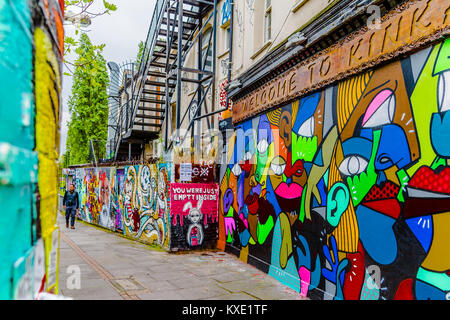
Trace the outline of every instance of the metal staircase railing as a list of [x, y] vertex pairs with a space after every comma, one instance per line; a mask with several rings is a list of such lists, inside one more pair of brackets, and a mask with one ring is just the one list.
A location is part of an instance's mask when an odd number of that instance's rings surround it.
[[[212, 105], [212, 112], [208, 111], [206, 104], [206, 96], [210, 93], [214, 92], [216, 47], [215, 37], [217, 9], [217, 0], [157, 0], [144, 46], [142, 58], [137, 70], [128, 75], [121, 90], [121, 102], [119, 118], [119, 129], [116, 133], [114, 152], [116, 159], [120, 149], [122, 156], [127, 142], [130, 155], [131, 151], [131, 144], [143, 144], [150, 140], [156, 139], [164, 127], [165, 143], [165, 150], [171, 147], [174, 141], [173, 133], [178, 131], [189, 113], [190, 117], [187, 131], [194, 132], [195, 123], [201, 119], [217, 113]], [[181, 90], [182, 84], [191, 83], [196, 87], [195, 94], [186, 101], [181, 102], [182, 94]], [[197, 52], [196, 66], [184, 67], [189, 52]], [[204, 49], [205, 42], [202, 37], [207, 27], [212, 25], [212, 31], [206, 39], [207, 50]], [[173, 126], [171, 107], [176, 100], [176, 124]], [[208, 69], [206, 60], [211, 59], [212, 69]], [[175, 138], [185, 140], [186, 136], [180, 138], [176, 132]], [[207, 118], [208, 128], [211, 122]], [[197, 50], [193, 51], [196, 43]], [[152, 131], [149, 127], [157, 128]], [[172, 141], [168, 144], [169, 136]]]
[[[133, 89], [131, 99], [126, 103], [131, 102], [131, 108], [132, 112], [128, 113], [130, 115], [127, 120], [125, 126], [126, 135], [129, 135], [134, 125], [134, 120], [139, 104], [140, 99], [144, 88], [151, 59], [156, 43], [165, 7], [168, 0], [157, 0], [144, 46], [143, 56], [137, 74], [136, 84]], [[120, 140], [124, 139], [120, 133], [116, 146], [116, 150], [115, 154], [117, 155], [120, 147]], [[127, 85], [125, 83], [125, 91]]]

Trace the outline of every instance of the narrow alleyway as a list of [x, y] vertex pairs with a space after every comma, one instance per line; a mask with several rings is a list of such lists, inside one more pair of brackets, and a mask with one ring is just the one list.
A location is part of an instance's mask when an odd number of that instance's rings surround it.
[[251, 266], [242, 262], [235, 256], [221, 252], [196, 252], [184, 254], [173, 254], [124, 238], [119, 235], [77, 221], [75, 230], [66, 229], [63, 215], [58, 214], [58, 223], [61, 229], [60, 248], [60, 294], [78, 300], [114, 300], [118, 299], [131, 300], [248, 300], [298, 300], [303, 299], [299, 294], [266, 274]]

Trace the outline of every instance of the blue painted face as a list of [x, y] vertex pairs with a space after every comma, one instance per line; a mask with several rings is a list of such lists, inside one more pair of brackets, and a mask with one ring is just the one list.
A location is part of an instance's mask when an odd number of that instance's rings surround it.
[[432, 117], [431, 124], [431, 135], [432, 145], [437, 155], [438, 155], [444, 158], [450, 158], [450, 110], [442, 113], [434, 113]]
[[437, 155], [444, 158], [450, 158], [450, 70], [445, 70], [439, 74], [437, 98], [438, 96], [438, 108], [439, 112], [432, 115], [431, 124], [431, 137], [432, 145]]
[[411, 159], [409, 147], [406, 135], [403, 129], [399, 126], [395, 124], [390, 124], [382, 127], [380, 141], [375, 160], [375, 169], [379, 171], [387, 170], [396, 164], [399, 170], [403, 168], [411, 162]]

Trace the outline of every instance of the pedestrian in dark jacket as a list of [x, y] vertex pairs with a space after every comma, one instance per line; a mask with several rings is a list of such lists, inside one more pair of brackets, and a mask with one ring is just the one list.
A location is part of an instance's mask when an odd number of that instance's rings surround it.
[[66, 224], [66, 228], [70, 227], [69, 226], [69, 218], [71, 218], [71, 229], [75, 229], [74, 225], [75, 221], [75, 216], [78, 216], [79, 212], [79, 199], [78, 192], [75, 191], [75, 188], [73, 184], [69, 184], [69, 189], [68, 191], [66, 190], [63, 201], [63, 209], [65, 210]]

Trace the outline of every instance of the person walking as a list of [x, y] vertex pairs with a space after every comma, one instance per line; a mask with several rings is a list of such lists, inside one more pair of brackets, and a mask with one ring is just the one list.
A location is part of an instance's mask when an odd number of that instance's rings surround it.
[[78, 216], [79, 212], [79, 198], [78, 193], [75, 189], [74, 183], [69, 185], [69, 189], [68, 191], [66, 190], [63, 200], [63, 209], [65, 210], [66, 224], [66, 228], [69, 228], [69, 218], [71, 221], [70, 220], [71, 229], [75, 229], [75, 216]]

